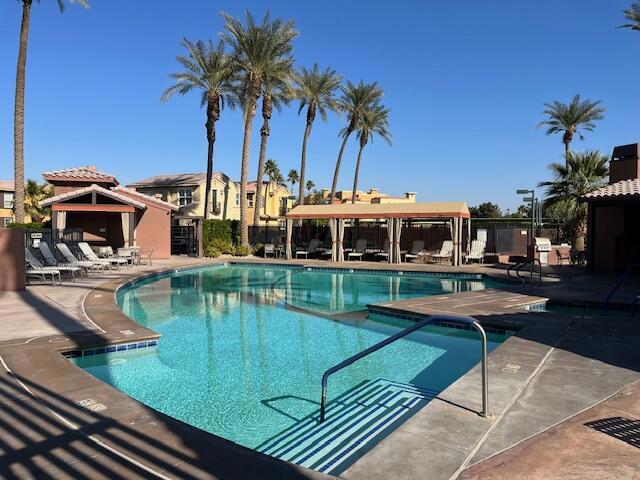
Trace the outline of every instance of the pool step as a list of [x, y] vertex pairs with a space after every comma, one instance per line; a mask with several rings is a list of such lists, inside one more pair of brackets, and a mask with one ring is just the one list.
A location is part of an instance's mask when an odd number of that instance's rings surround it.
[[269, 455], [322, 472], [337, 474], [374, 445], [389, 430], [394, 428], [439, 393], [423, 389], [410, 385], [382, 379], [376, 379], [361, 384], [330, 402], [327, 407], [325, 422], [319, 424], [319, 411], [305, 418], [275, 437], [259, 446], [258, 450]]

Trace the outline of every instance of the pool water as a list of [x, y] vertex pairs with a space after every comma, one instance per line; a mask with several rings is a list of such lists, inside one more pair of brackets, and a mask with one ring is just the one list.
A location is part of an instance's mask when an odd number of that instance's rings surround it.
[[[408, 326], [409, 322], [382, 317], [342, 314], [362, 309], [368, 303], [482, 287], [483, 281], [429, 276], [362, 273], [346, 273], [263, 266], [223, 266], [189, 270], [139, 281], [118, 291], [117, 300], [125, 314], [162, 335], [158, 347], [79, 358], [73, 361], [92, 374], [155, 409], [195, 426], [245, 446], [328, 472], [330, 467], [318, 468], [316, 457], [333, 467], [335, 463], [324, 450], [316, 453], [314, 457], [277, 446], [311, 423], [316, 424], [321, 389], [320, 380], [325, 370]], [[380, 407], [377, 398], [404, 399], [412, 406], [421, 406], [479, 362], [480, 342], [473, 331], [431, 326], [412, 334], [357, 362], [331, 377], [328, 390], [329, 416], [338, 417], [337, 405], [344, 406], [344, 416], [349, 408], [361, 408], [367, 401], [364, 395], [349, 404], [355, 392], [366, 391], [373, 409]], [[489, 350], [495, 348], [506, 337], [489, 334]], [[344, 439], [335, 437], [326, 448], [346, 445]], [[307, 313], [308, 309], [335, 316], [331, 319]], [[355, 420], [349, 428], [360, 429]]]

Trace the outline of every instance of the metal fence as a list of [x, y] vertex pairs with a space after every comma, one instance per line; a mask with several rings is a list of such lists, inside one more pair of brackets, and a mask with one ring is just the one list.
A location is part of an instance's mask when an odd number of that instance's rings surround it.
[[[531, 220], [513, 221], [497, 221], [472, 219], [472, 239], [477, 239], [478, 235], [486, 236], [487, 245], [486, 249], [487, 253], [503, 254], [526, 255], [531, 233]], [[414, 240], [424, 241], [424, 248], [430, 252], [440, 249], [443, 241], [451, 239], [451, 228], [446, 222], [402, 226], [401, 249], [409, 250]], [[358, 238], [366, 239], [370, 248], [383, 248], [387, 235], [386, 223], [353, 225], [345, 227], [345, 246], [353, 246]], [[326, 246], [332, 245], [328, 225], [304, 224], [293, 228], [292, 241], [295, 246], [305, 246], [313, 239], [319, 239]], [[281, 226], [251, 226], [249, 230], [249, 239], [252, 244], [265, 243], [284, 244], [286, 240], [286, 230]], [[534, 236], [549, 237], [552, 244], [557, 245], [564, 241], [561, 224], [546, 223], [535, 229]], [[466, 227], [463, 231], [462, 245], [467, 245], [467, 232]]]
[[83, 230], [80, 228], [68, 228], [63, 230], [55, 229], [47, 229], [25, 230], [25, 246], [31, 248], [38, 248], [40, 242], [45, 242], [52, 248], [57, 243], [75, 243], [83, 241]]

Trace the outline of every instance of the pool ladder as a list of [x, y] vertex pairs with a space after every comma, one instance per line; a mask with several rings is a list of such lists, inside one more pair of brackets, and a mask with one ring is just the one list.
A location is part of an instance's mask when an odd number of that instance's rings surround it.
[[320, 415], [320, 423], [324, 422], [325, 418], [326, 404], [326, 395], [328, 379], [333, 374], [349, 366], [357, 361], [406, 336], [428, 325], [438, 322], [443, 322], [456, 323], [474, 327], [480, 335], [482, 340], [481, 355], [482, 408], [478, 415], [484, 417], [488, 417], [488, 383], [487, 360], [487, 339], [485, 331], [478, 321], [472, 317], [462, 316], [434, 315], [418, 322], [388, 338], [350, 357], [325, 371], [322, 377], [321, 383], [322, 389]]
[[517, 278], [519, 279], [523, 286], [526, 284], [525, 277], [520, 276], [520, 272], [524, 267], [528, 265], [530, 266], [529, 273], [529, 286], [532, 287], [533, 285], [534, 273], [534, 266], [537, 264], [539, 268], [537, 274], [538, 272], [538, 280], [539, 284], [542, 284], [542, 266], [540, 261], [536, 258], [532, 259], [527, 258], [515, 263], [517, 264], [510, 265], [507, 271], [508, 278], [513, 278], [511, 273], [513, 269]]

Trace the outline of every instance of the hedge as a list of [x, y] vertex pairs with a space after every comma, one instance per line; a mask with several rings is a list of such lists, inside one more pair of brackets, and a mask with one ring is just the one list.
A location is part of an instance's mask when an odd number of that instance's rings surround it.
[[230, 220], [208, 219], [203, 222], [203, 246], [205, 251], [215, 243], [219, 244], [222, 242], [234, 245], [239, 243], [239, 220]]

